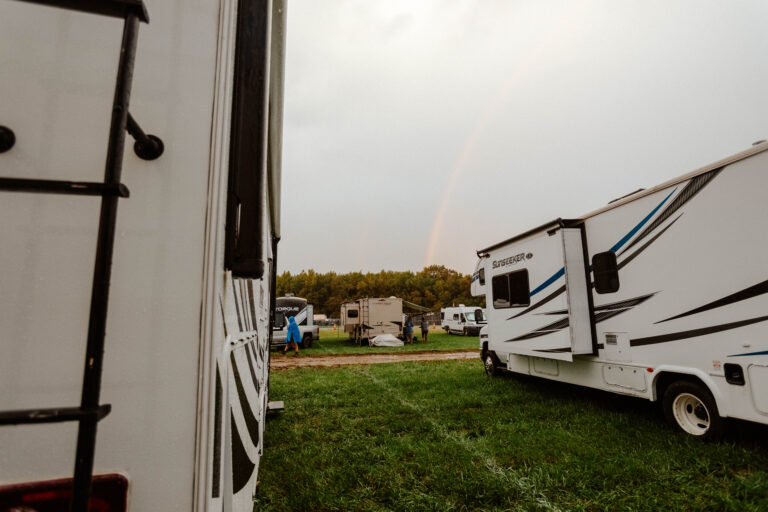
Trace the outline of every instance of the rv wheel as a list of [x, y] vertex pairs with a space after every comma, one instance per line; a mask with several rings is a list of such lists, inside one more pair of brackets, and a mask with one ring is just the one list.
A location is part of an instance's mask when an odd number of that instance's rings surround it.
[[313, 338], [311, 334], [305, 334], [302, 340], [302, 347], [305, 348], [309, 348], [312, 346]]
[[672, 424], [689, 434], [705, 440], [717, 440], [722, 436], [724, 428], [724, 421], [720, 416], [713, 396], [703, 385], [696, 382], [686, 381], [676, 381], [666, 389], [663, 399], [663, 408], [666, 419]]
[[493, 356], [490, 352], [486, 352], [484, 360], [484, 367], [486, 375], [493, 377], [499, 374], [499, 370], [496, 364]]

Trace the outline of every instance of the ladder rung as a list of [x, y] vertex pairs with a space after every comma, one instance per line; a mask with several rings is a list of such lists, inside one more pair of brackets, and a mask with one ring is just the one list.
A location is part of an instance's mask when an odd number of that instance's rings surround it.
[[129, 189], [122, 183], [114, 184], [110, 184], [95, 182], [78, 182], [54, 180], [27, 179], [15, 178], [0, 178], [0, 190], [21, 192], [44, 193], [98, 196], [117, 196], [126, 198], [129, 197]]
[[79, 407], [35, 409], [7, 411], [0, 411], [0, 425], [11, 425], [41, 423], [48, 423], [72, 421], [76, 421], [90, 417], [95, 417], [97, 421], [102, 419], [111, 411], [111, 404], [106, 404], [93, 408], [84, 409]]
[[39, 4], [101, 15], [121, 18], [125, 18], [131, 12], [135, 14], [142, 22], [149, 23], [149, 17], [145, 6], [142, 0], [21, 0], [31, 3]]

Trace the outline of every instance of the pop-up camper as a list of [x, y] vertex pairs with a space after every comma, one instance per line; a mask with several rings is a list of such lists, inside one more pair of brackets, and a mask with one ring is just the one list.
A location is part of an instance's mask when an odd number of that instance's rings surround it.
[[280, 234], [280, 199], [284, 22], [284, 1], [199, 0], [194, 3], [132, 0], [46, 0], [0, 2], [0, 126], [0, 506], [0, 510], [149, 511], [252, 511], [262, 451], [268, 388], [270, 318], [275, 286], [276, 249]]
[[403, 299], [393, 297], [387, 298], [362, 298], [341, 305], [341, 327], [353, 339], [360, 344], [380, 334], [391, 334], [397, 337], [402, 337], [403, 317]]
[[765, 192], [768, 188], [768, 144], [763, 144], [650, 189], [640, 191], [577, 219], [559, 219], [481, 250], [471, 286], [473, 295], [486, 297], [489, 322], [481, 337], [482, 358], [489, 374], [501, 369], [661, 401], [667, 417], [686, 433], [712, 439], [722, 433], [724, 416], [768, 424], [768, 272], [762, 258], [768, 246], [764, 230], [768, 220]]

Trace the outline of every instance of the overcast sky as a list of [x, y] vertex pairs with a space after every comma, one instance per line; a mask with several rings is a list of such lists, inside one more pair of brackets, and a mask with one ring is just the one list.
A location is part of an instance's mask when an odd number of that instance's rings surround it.
[[284, 140], [282, 241], [279, 246], [279, 270], [355, 271], [418, 270], [429, 264], [441, 264], [471, 274], [476, 260], [475, 251], [558, 217], [577, 217], [641, 187], [647, 188], [750, 147], [753, 142], [768, 137], [768, 3], [764, 0], [561, 1], [523, 0], [289, 0], [288, 11]]

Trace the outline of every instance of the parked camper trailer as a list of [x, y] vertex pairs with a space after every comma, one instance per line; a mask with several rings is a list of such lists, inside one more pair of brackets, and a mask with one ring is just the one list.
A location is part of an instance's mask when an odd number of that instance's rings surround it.
[[705, 438], [716, 438], [722, 433], [725, 416], [768, 424], [768, 273], [761, 257], [767, 250], [763, 229], [768, 222], [765, 194], [768, 184], [768, 144], [759, 144], [748, 150], [658, 186], [621, 199], [578, 219], [559, 219], [479, 251], [471, 286], [473, 295], [486, 297], [488, 308], [487, 340], [480, 347], [487, 372], [506, 370], [661, 401], [667, 417], [684, 432]]
[[387, 298], [363, 298], [341, 305], [341, 319], [342, 329], [349, 334], [350, 339], [354, 339], [359, 345], [380, 334], [391, 334], [399, 338], [403, 337], [403, 316], [402, 299], [393, 297]]
[[287, 334], [288, 318], [293, 316], [300, 329], [301, 335], [301, 346], [305, 348], [311, 347], [314, 340], [319, 340], [319, 326], [314, 323], [313, 305], [309, 304], [307, 299], [293, 296], [277, 297], [275, 304], [274, 323], [272, 331], [272, 347], [284, 345]]
[[142, 0], [0, 2], [0, 95], [3, 99], [0, 114], [0, 283], [0, 510], [71, 510], [147, 511], [252, 511], [259, 470], [268, 388], [270, 317], [274, 295], [276, 250], [280, 234], [280, 204], [284, 1], [197, 0], [192, 8], [184, 2], [151, 2], [152, 24]]
[[449, 334], [458, 334], [466, 336], [478, 336], [481, 328], [486, 325], [486, 318], [484, 310], [478, 307], [468, 306], [461, 304], [456, 307], [441, 308], [441, 327]]

